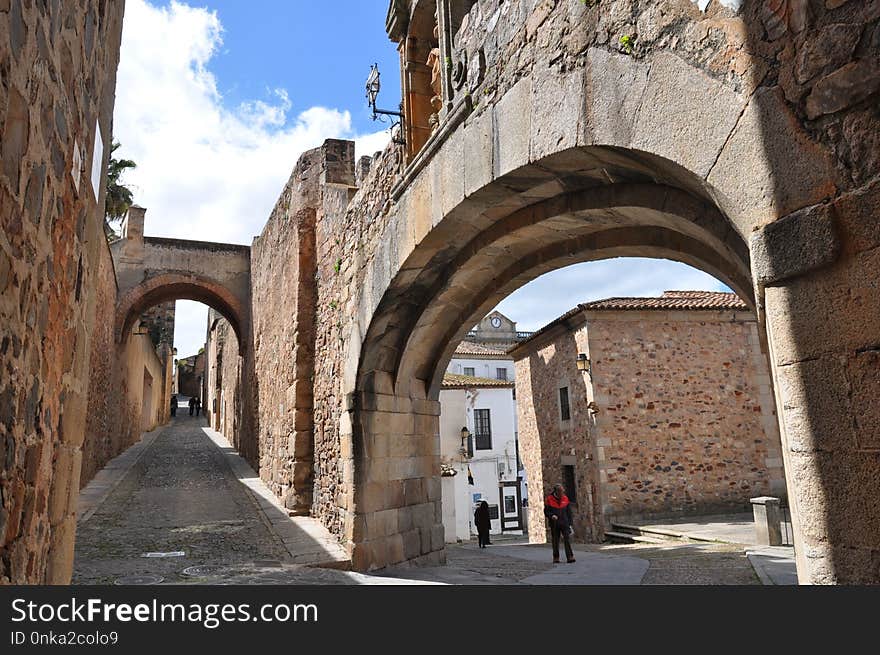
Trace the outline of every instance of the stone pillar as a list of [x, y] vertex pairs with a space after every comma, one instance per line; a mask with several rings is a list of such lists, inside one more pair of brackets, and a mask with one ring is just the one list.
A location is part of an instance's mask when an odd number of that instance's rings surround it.
[[764, 284], [764, 307], [773, 372], [797, 556], [798, 577], [801, 583], [877, 584], [880, 580], [880, 409], [880, 288], [877, 273], [880, 268], [880, 235], [876, 214], [880, 201], [880, 183], [840, 197], [831, 204], [807, 208], [771, 224], [753, 235], [751, 244], [753, 273], [759, 289]]
[[433, 111], [431, 105], [431, 70], [426, 63], [431, 46], [427, 39], [408, 36], [405, 43], [404, 80], [404, 110], [408, 159], [412, 160], [425, 144], [431, 134], [429, 119]]
[[145, 216], [146, 209], [133, 204], [127, 212], [122, 225], [122, 238], [127, 240], [131, 246], [138, 246], [143, 247], [144, 236]]
[[768, 545], [775, 546], [782, 545], [781, 522], [780, 499], [766, 496], [751, 498], [753, 510], [756, 534], [756, 543], [760, 545]]
[[352, 452], [354, 495], [352, 519], [348, 537], [353, 569], [360, 571], [374, 570], [405, 561], [433, 565], [445, 563], [444, 530], [442, 520], [439, 439], [439, 402], [374, 393], [357, 393], [348, 397], [354, 430]]

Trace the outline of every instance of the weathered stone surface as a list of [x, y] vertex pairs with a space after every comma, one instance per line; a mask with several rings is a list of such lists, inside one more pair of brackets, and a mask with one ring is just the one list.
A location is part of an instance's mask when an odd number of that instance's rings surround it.
[[533, 96], [531, 90], [531, 80], [527, 78], [520, 81], [500, 99], [494, 109], [495, 142], [494, 147], [494, 178], [528, 163], [529, 159], [530, 128], [532, 113], [531, 105]]
[[785, 102], [779, 87], [755, 92], [706, 180], [723, 195], [717, 200], [739, 226], [742, 232], [747, 233], [757, 226], [806, 206], [815, 204], [833, 195], [836, 189], [831, 158], [826, 148], [811, 139]]
[[802, 84], [808, 81], [820, 73], [833, 71], [847, 63], [852, 55], [858, 42], [862, 29], [860, 25], [840, 23], [826, 26], [818, 33], [814, 39], [807, 41], [797, 55], [795, 72], [797, 80]]
[[536, 75], [532, 85], [532, 94], [530, 127], [531, 131], [530, 159], [534, 161], [556, 152], [577, 145], [579, 136], [583, 132], [585, 92], [584, 69], [578, 69], [559, 76], [549, 65], [543, 75]]
[[855, 423], [854, 427], [858, 448], [880, 453], [880, 404], [874, 401], [880, 391], [880, 343], [857, 351], [847, 363], [847, 372], [848, 386], [851, 391], [853, 407], [859, 409], [855, 413]]
[[[837, 410], [851, 411], [850, 388], [843, 365], [831, 357], [778, 366], [776, 379], [780, 401], [786, 409], [782, 420], [788, 437], [786, 446], [789, 451], [799, 453], [844, 451], [854, 445], [853, 425], [837, 421]], [[815, 384], [820, 378], [823, 384]]]
[[880, 249], [874, 249], [841, 258], [831, 266], [765, 288], [765, 309], [775, 365], [779, 366], [832, 355], [849, 357], [855, 351], [873, 346], [877, 340], [877, 332], [864, 329], [871, 323], [880, 299], [880, 287], [874, 283], [871, 271], [880, 263]]
[[880, 174], [880, 108], [876, 107], [850, 113], [844, 118], [842, 131], [846, 147], [841, 157], [847, 161], [851, 178], [857, 185], [870, 180]]
[[832, 205], [833, 214], [841, 230], [841, 235], [844, 249], [850, 253], [855, 253], [871, 249], [880, 246], [880, 220], [877, 220], [877, 209], [880, 205], [880, 179], [861, 189], [839, 197]]
[[805, 273], [819, 267], [829, 265], [836, 260], [840, 250], [840, 245], [835, 224], [828, 206], [823, 205], [806, 208], [768, 225], [752, 234], [750, 240], [753, 276], [757, 284], [773, 284]]
[[823, 115], [837, 112], [847, 108], [867, 98], [880, 90], [880, 59], [859, 59], [846, 65], [817, 81], [806, 101], [806, 110], [808, 118], [813, 119]]
[[[75, 502], [80, 476], [80, 449], [85, 431], [91, 336], [97, 325], [96, 306], [105, 284], [98, 271], [102, 260], [110, 260], [103, 229], [103, 195], [96, 200], [91, 193], [76, 193], [68, 166], [73, 160], [73, 139], [57, 125], [76, 125], [79, 147], [91, 147], [96, 119], [104, 135], [110, 134], [123, 5], [104, 5], [97, 0], [64, 5], [64, 35], [46, 39], [50, 20], [56, 20], [60, 7], [24, 2], [4, 3], [0, 23], [0, 59], [3, 79], [0, 85], [0, 243], [0, 412], [0, 523], [0, 584], [67, 583], [70, 578], [75, 526]], [[101, 25], [92, 24], [92, 50], [83, 58], [80, 46], [85, 42], [87, 15], [95, 16], [101, 4]], [[104, 354], [112, 360], [112, 349]]]
[[738, 119], [747, 99], [689, 64], [677, 56], [664, 51], [655, 55], [648, 77], [647, 84], [635, 122], [631, 147], [651, 152], [670, 159], [701, 177], [709, 174]]
[[648, 77], [648, 68], [632, 58], [592, 47], [588, 52], [586, 72], [586, 98], [585, 143], [616, 145], [626, 146], [630, 144], [633, 138], [632, 131], [643, 97]]
[[3, 172], [8, 180], [14, 192], [18, 193], [21, 166], [24, 154], [28, 147], [29, 127], [29, 114], [27, 101], [15, 87], [9, 89], [7, 112], [3, 130], [2, 156]]

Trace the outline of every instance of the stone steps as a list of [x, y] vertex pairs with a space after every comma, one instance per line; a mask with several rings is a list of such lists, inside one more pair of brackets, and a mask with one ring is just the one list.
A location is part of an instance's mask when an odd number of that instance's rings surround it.
[[660, 544], [665, 544], [670, 540], [625, 532], [615, 531], [611, 531], [605, 531], [605, 541], [613, 543], [637, 543]]
[[700, 536], [664, 529], [620, 523], [612, 523], [612, 531], [606, 531], [606, 537], [610, 534], [620, 539], [629, 538], [631, 542], [649, 540], [654, 543], [690, 541], [691, 542], [724, 543], [728, 543], [723, 540]]

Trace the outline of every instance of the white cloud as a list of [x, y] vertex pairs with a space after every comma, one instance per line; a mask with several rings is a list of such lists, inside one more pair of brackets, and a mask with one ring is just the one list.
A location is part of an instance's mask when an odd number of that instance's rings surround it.
[[[134, 190], [135, 202], [147, 208], [147, 235], [248, 244], [260, 233], [300, 153], [330, 138], [354, 138], [359, 155], [382, 149], [389, 138], [387, 132], [359, 135], [354, 132], [349, 111], [314, 106], [291, 118], [292, 102], [285, 89], [269, 90], [266, 98], [249, 100], [233, 110], [225, 107], [215, 79], [207, 66], [222, 45], [223, 26], [217, 13], [175, 2], [160, 9], [143, 0], [129, 0], [126, 4], [114, 121], [114, 138], [123, 145], [117, 154], [135, 161], [138, 168], [126, 174], [124, 182]], [[186, 340], [176, 344], [182, 354], [197, 351], [204, 339], [206, 309], [197, 312], [182, 303], [177, 315], [178, 335]]]

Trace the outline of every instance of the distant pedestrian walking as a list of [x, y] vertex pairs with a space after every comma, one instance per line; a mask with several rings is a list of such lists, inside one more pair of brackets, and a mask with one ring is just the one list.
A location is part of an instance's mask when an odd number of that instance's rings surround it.
[[189, 402], [189, 414], [191, 417], [194, 413], [195, 405], [195, 399], [194, 397], [190, 397]]
[[200, 398], [196, 397], [195, 400], [195, 412], [196, 416], [199, 416], [201, 408], [201, 402]]
[[474, 513], [474, 520], [478, 535], [478, 543], [480, 548], [484, 548], [492, 543], [489, 539], [490, 529], [490, 520], [489, 507], [487, 501], [482, 501]]
[[177, 406], [178, 408], [178, 402], [177, 397], [176, 395], [172, 395], [171, 400], [170, 410], [171, 416], [176, 416]]
[[570, 503], [562, 484], [555, 484], [552, 492], [545, 499], [544, 513], [548, 520], [551, 533], [551, 538], [554, 564], [559, 562], [559, 541], [562, 536], [567, 559], [567, 563], [576, 562], [570, 542], [570, 536], [573, 532], [573, 523]]

